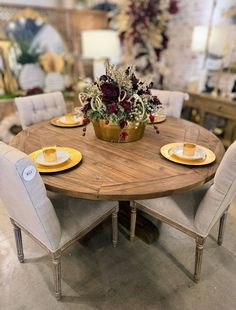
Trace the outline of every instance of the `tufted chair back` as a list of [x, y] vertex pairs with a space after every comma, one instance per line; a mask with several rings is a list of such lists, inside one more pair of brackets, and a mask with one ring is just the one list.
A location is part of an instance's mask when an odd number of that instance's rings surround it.
[[166, 106], [166, 111], [167, 115], [172, 116], [178, 118], [180, 118], [183, 104], [184, 101], [189, 99], [189, 95], [186, 93], [179, 92], [173, 91], [167, 91], [161, 90], [153, 89], [152, 88], [151, 93], [153, 96], [157, 96], [158, 98], [162, 103], [165, 108]]
[[15, 103], [19, 112], [22, 127], [24, 129], [29, 126], [42, 121], [50, 119], [54, 117], [60, 116], [66, 113], [66, 107], [63, 96], [61, 92], [55, 92], [53, 93], [36, 95], [32, 96], [24, 97], [20, 97], [15, 99]]
[[10, 146], [0, 142], [0, 197], [8, 212], [10, 217], [23, 227], [48, 248], [53, 252], [57, 250], [61, 239], [61, 227], [51, 201], [48, 199], [45, 187], [40, 176], [32, 162], [27, 155]]
[[221, 163], [217, 171], [215, 176], [213, 185], [210, 187], [200, 203], [195, 216], [195, 220], [194, 224], [199, 231], [207, 235], [210, 230], [225, 211], [231, 203], [234, 198], [236, 194], [236, 140], [229, 148], [225, 154]]

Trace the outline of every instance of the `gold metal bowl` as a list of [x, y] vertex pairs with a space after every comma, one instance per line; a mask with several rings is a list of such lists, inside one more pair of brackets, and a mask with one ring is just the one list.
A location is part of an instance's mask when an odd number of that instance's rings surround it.
[[[99, 120], [94, 122], [93, 121], [94, 130], [97, 138], [105, 141], [112, 142], [119, 142], [123, 143], [136, 141], [142, 138], [144, 134], [146, 123], [143, 122], [139, 123], [131, 122], [126, 126], [122, 130], [118, 124], [109, 122], [109, 124], [105, 124], [105, 120]], [[124, 140], [122, 137], [122, 132], [126, 132], [128, 135]]]

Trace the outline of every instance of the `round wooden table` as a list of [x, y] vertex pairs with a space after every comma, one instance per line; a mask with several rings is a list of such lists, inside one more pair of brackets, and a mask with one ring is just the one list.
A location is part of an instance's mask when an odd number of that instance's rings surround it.
[[[167, 120], [159, 125], [160, 134], [157, 134], [151, 125], [147, 125], [143, 139], [136, 142], [128, 143], [111, 143], [99, 140], [95, 136], [92, 124], [87, 127], [87, 132], [85, 137], [82, 136], [82, 127], [72, 128], [61, 128], [51, 125], [48, 121], [36, 124], [21, 132], [14, 138], [12, 145], [28, 154], [40, 148], [40, 135], [46, 135], [50, 132], [55, 134], [55, 138], [53, 144], [70, 147], [77, 149], [83, 154], [83, 160], [79, 165], [69, 170], [62, 172], [50, 174], [41, 174], [47, 189], [65, 194], [69, 196], [94, 200], [107, 200], [130, 201], [136, 199], [145, 199], [165, 196], [180, 192], [186, 191], [205, 183], [213, 177], [220, 162], [224, 154], [224, 147], [218, 138], [207, 130], [193, 123], [180, 119], [167, 117]], [[160, 148], [167, 143], [183, 141], [185, 129], [191, 126], [197, 126], [200, 132], [199, 137], [199, 144], [213, 150], [216, 155], [216, 161], [210, 165], [194, 167], [190, 166], [185, 166], [171, 162], [162, 157], [160, 153]]]

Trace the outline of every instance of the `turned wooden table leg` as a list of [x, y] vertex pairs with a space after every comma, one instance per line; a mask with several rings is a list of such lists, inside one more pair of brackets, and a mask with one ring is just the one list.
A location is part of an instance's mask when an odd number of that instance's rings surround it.
[[[147, 219], [137, 210], [135, 235], [140, 238], [145, 242], [149, 244], [153, 243], [158, 238], [159, 234], [158, 228], [150, 221]], [[130, 201], [120, 201], [119, 204], [119, 223], [123, 226], [129, 231], [130, 231], [131, 218], [131, 214]]]

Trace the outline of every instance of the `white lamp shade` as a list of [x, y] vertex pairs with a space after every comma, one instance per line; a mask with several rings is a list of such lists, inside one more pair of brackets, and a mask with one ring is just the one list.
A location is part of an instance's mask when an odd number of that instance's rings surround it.
[[209, 45], [209, 52], [217, 56], [221, 56], [221, 57], [228, 54], [231, 54], [233, 48], [234, 48], [236, 41], [235, 37], [236, 31], [236, 25], [223, 25], [219, 26], [215, 26], [212, 28]]
[[82, 55], [83, 59], [102, 59], [107, 58], [113, 63], [120, 63], [121, 50], [119, 36], [117, 31], [109, 30], [85, 30], [81, 32], [82, 48]]
[[204, 26], [196, 26], [193, 31], [192, 39], [191, 50], [194, 52], [199, 52], [197, 53], [205, 52], [207, 41], [208, 31], [209, 31], [208, 27]]

